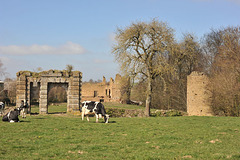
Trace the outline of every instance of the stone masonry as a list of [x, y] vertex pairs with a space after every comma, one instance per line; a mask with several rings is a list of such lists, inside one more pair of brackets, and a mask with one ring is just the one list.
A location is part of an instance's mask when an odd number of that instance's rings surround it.
[[192, 115], [201, 116], [211, 116], [213, 115], [211, 110], [210, 103], [211, 97], [211, 93], [207, 88], [209, 81], [208, 77], [203, 73], [194, 71], [187, 77], [187, 111], [189, 116], [194, 116]]
[[95, 101], [114, 102], [120, 102], [121, 96], [121, 80], [122, 78], [118, 73], [115, 78], [115, 81], [112, 77], [109, 82], [106, 82], [106, 80], [104, 76], [102, 82], [98, 83], [88, 83], [90, 82], [84, 83], [82, 85], [82, 100], [84, 101], [86, 100], [91, 101]]
[[16, 101], [16, 105], [20, 107], [21, 101], [22, 100], [28, 100], [29, 106], [31, 106], [32, 92], [39, 90], [39, 113], [42, 114], [47, 114], [48, 112], [48, 92], [49, 92], [52, 85], [57, 84], [62, 85], [67, 91], [67, 111], [68, 113], [72, 113], [79, 112], [79, 108], [81, 101], [81, 95], [82, 73], [78, 71], [74, 71], [70, 73], [66, 71], [60, 71], [50, 70], [48, 71], [44, 71], [40, 73], [38, 73], [27, 71], [21, 71], [17, 73], [17, 84]]

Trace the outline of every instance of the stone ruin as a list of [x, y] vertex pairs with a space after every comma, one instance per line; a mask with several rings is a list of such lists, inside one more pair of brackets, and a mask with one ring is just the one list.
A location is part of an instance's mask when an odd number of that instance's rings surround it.
[[29, 106], [31, 111], [31, 101], [34, 96], [39, 98], [39, 113], [42, 114], [47, 114], [48, 112], [48, 94], [51, 88], [57, 85], [59, 85], [63, 87], [67, 92], [67, 112], [75, 114], [73, 113], [79, 112], [79, 108], [81, 103], [81, 93], [82, 77], [82, 73], [78, 71], [74, 71], [70, 72], [64, 71], [48, 70], [50, 71], [44, 71], [39, 73], [27, 71], [20, 71], [16, 74], [17, 76], [17, 84], [16, 101], [16, 105], [20, 107], [21, 101], [22, 100], [28, 100]]
[[189, 116], [195, 116], [193, 115], [200, 116], [211, 116], [213, 115], [210, 104], [211, 98], [211, 93], [208, 88], [209, 80], [209, 78], [204, 74], [205, 73], [193, 71], [187, 78], [187, 112]]
[[104, 76], [102, 82], [98, 83], [94, 83], [86, 82], [82, 84], [82, 99], [83, 101], [88, 100], [94, 101], [111, 102], [120, 102], [121, 100], [121, 82], [122, 78], [121, 75], [117, 74], [116, 73], [115, 81], [112, 77], [109, 82], [106, 82], [106, 78]]
[[[38, 73], [27, 71], [19, 71], [17, 74], [17, 81], [16, 104], [18, 106], [20, 106], [22, 100], [28, 100], [29, 106], [31, 106], [31, 102], [33, 98], [39, 99], [39, 114], [48, 114], [48, 94], [52, 87], [59, 85], [64, 88], [67, 92], [67, 113], [78, 113], [81, 101], [88, 100], [94, 101], [113, 102], [121, 102], [121, 76], [118, 74], [116, 75], [115, 80], [111, 78], [107, 83], [105, 77], [103, 77], [103, 81], [99, 83], [82, 83], [82, 73], [78, 71], [74, 71], [70, 73], [63, 71], [50, 70]], [[210, 104], [211, 92], [207, 88], [209, 81], [208, 77], [204, 73], [200, 72], [192, 72], [187, 78], [187, 111], [189, 116], [197, 115], [198, 116], [209, 116], [213, 115]]]

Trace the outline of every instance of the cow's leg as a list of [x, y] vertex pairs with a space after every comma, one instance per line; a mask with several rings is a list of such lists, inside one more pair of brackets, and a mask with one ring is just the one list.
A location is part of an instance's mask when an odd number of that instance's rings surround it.
[[110, 116], [106, 114], [104, 117], [105, 123], [108, 123], [109, 117]]
[[86, 115], [88, 123], [89, 121], [89, 116], [87, 115]]
[[96, 123], [98, 123], [99, 116], [97, 115], [99, 114], [95, 114], [96, 118]]
[[20, 114], [22, 117], [23, 119], [23, 108], [20, 112]]
[[25, 117], [26, 119], [27, 109], [25, 109], [24, 115], [24, 119]]
[[82, 120], [84, 120], [84, 117], [85, 109], [86, 108], [82, 107]]
[[26, 110], [27, 109], [23, 108], [22, 113], [22, 117], [25, 118], [26, 118]]

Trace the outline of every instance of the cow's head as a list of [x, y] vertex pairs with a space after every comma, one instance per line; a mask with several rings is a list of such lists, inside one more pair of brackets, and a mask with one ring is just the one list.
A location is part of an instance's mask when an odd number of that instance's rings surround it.
[[17, 114], [20, 115], [20, 111], [23, 109], [20, 107], [13, 110], [16, 111]]

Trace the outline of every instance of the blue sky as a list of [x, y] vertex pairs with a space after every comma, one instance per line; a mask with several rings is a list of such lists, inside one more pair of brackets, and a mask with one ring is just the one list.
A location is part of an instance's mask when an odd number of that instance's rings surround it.
[[[111, 53], [111, 49], [114, 42], [114, 34], [118, 26], [121, 28], [128, 26], [133, 22], [140, 21], [149, 21], [155, 18], [161, 21], [167, 22], [175, 31], [176, 38], [181, 39], [183, 33], [189, 32], [195, 34], [199, 39], [213, 28], [217, 29], [221, 27], [240, 25], [240, 0], [0, 0], [0, 59], [3, 64], [8, 77], [15, 78], [16, 72], [24, 70], [36, 71], [39, 66], [44, 70], [55, 69], [61, 70], [66, 68], [67, 63], [73, 65], [75, 70], [80, 70], [83, 74], [83, 81], [91, 79], [96, 80], [101, 79], [104, 75], [108, 81], [110, 77], [115, 78], [115, 74], [120, 72], [118, 64], [114, 61], [114, 57]], [[0, 77], [1, 80], [5, 77]]]

